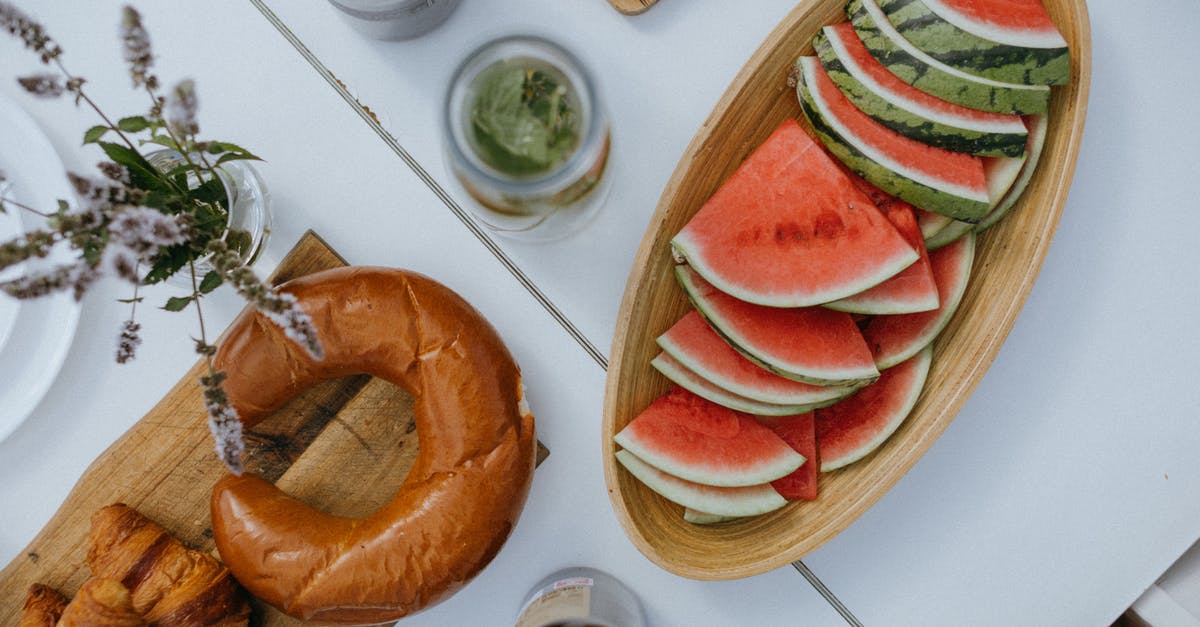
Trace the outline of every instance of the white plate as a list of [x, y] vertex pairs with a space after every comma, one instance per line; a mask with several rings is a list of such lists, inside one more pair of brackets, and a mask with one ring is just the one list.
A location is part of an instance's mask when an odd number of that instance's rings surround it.
[[[38, 299], [19, 301], [0, 293], [0, 440], [5, 439], [27, 418], [49, 389], [65, 360], [77, 327], [80, 307], [71, 293], [59, 293]], [[10, 100], [0, 96], [0, 126], [4, 131], [0, 144], [0, 167], [12, 185], [6, 197], [44, 211], [55, 211], [57, 199], [73, 200], [74, 196], [67, 182], [62, 162], [49, 141], [31, 117]], [[20, 232], [40, 227], [42, 218], [10, 206], [8, 215], [0, 215], [0, 241], [7, 241]], [[69, 251], [57, 252], [46, 259], [27, 262], [25, 270], [49, 267], [72, 260]], [[6, 278], [15, 273], [11, 269], [1, 275]]]

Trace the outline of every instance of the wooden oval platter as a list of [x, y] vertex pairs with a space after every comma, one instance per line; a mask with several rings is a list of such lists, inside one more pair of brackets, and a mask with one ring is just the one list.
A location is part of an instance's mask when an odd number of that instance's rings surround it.
[[1085, 0], [1044, 0], [1048, 10], [1070, 46], [1072, 72], [1069, 84], [1052, 88], [1048, 135], [1039, 167], [1016, 209], [980, 237], [970, 284], [957, 313], [935, 342], [932, 368], [918, 404], [896, 433], [870, 457], [822, 476], [817, 501], [797, 501], [771, 513], [721, 525], [694, 525], [682, 520], [682, 508], [653, 493], [615, 461], [612, 437], [670, 385], [649, 363], [659, 350], [655, 340], [690, 308], [675, 279], [669, 241], [739, 164], [788, 117], [804, 121], [794, 90], [787, 85], [788, 71], [799, 54], [813, 54], [812, 39], [822, 26], [844, 21], [843, 0], [802, 1], [775, 29], [739, 73], [687, 149], [665, 189], [639, 249], [620, 310], [606, 386], [602, 445], [606, 483], [617, 517], [638, 549], [662, 568], [679, 575], [702, 580], [734, 579], [760, 574], [799, 559], [840, 533], [901, 479], [947, 427], [993, 361], [1027, 297], [1045, 257], [1068, 194], [1083, 131], [1090, 78], [1090, 32]]

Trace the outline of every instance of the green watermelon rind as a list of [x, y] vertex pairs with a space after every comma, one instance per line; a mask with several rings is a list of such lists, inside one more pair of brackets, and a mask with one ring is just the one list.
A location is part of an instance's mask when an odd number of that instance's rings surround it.
[[800, 372], [773, 362], [754, 348], [751, 342], [732, 333], [727, 322], [713, 312], [709, 303], [698, 294], [699, 290], [692, 282], [689, 273], [695, 271], [686, 265], [679, 265], [674, 269], [677, 279], [695, 308], [717, 333], [736, 349], [751, 361], [773, 373], [782, 377], [815, 385], [841, 387], [868, 385], [879, 377], [877, 369], [844, 371], [840, 376], [833, 376], [832, 373], [816, 374], [809, 372]]
[[1043, 114], [1034, 116], [1029, 143], [1028, 155], [1015, 181], [997, 205], [977, 224], [973, 228], [976, 233], [980, 233], [994, 225], [1014, 207], [1028, 186], [1037, 168], [1047, 135], [1048, 123], [1048, 116]]
[[[977, 225], [955, 220], [924, 240], [928, 251], [936, 250], [949, 244], [971, 231], [980, 232], [979, 225], [995, 214], [997, 209], [1025, 173], [1032, 175], [1032, 169], [1026, 168], [1029, 161], [1028, 155], [1023, 154], [1019, 157], [996, 158], [989, 163], [995, 167], [985, 168], [990, 197], [995, 199], [994, 207]], [[1036, 160], [1032, 166], [1036, 167]]]
[[935, 7], [922, 0], [877, 0], [879, 6], [899, 33], [915, 46], [938, 61], [967, 73], [1002, 82], [1030, 85], [1064, 85], [1070, 80], [1070, 56], [1066, 41], [1058, 37], [1060, 45], [1049, 47], [1038, 47], [997, 42], [953, 23], [953, 19], [939, 14]]
[[814, 40], [815, 50], [830, 78], [856, 107], [883, 125], [909, 138], [943, 149], [982, 156], [1016, 156], [1024, 153], [1027, 134], [1022, 124], [1020, 132], [999, 132], [936, 121], [929, 112], [920, 111], [916, 104], [897, 99], [890, 99], [878, 89], [872, 89], [870, 77], [859, 75], [854, 66], [847, 63], [830, 33], [830, 27], [825, 27]]
[[846, 12], [861, 40], [880, 62], [902, 80], [934, 96], [971, 108], [998, 113], [1015, 113], [1020, 114], [1043, 113], [1048, 110], [1050, 91], [1048, 86], [1013, 84], [975, 76], [944, 64], [921, 51], [903, 37], [888, 20], [874, 0], [848, 0]]
[[668, 500], [682, 506], [715, 515], [733, 517], [755, 516], [779, 509], [789, 503], [767, 483], [738, 487], [719, 487], [697, 484], [659, 470], [627, 450], [620, 450], [615, 453], [616, 460], [636, 478], [652, 490]]
[[[883, 428], [874, 434], [870, 440], [861, 444], [852, 451], [842, 456], [828, 459], [821, 453], [821, 472], [829, 472], [846, 466], [862, 459], [871, 454], [890, 438], [913, 410], [924, 386], [932, 360], [932, 347], [927, 345], [911, 358], [917, 360], [913, 366], [919, 369], [913, 384], [905, 390], [906, 394], [901, 406], [889, 416]], [[821, 444], [818, 440], [818, 452]]]
[[706, 367], [687, 352], [685, 348], [672, 341], [665, 334], [658, 338], [657, 342], [664, 352], [689, 371], [713, 385], [739, 397], [775, 406], [810, 407], [815, 408], [827, 405], [847, 396], [857, 390], [859, 386], [817, 386], [811, 392], [791, 394], [754, 388], [738, 384], [720, 373]]
[[933, 252], [950, 244], [967, 234], [973, 232], [976, 225], [971, 223], [964, 222], [956, 220], [950, 223], [926, 240], [926, 247], [928, 251]]
[[668, 379], [700, 397], [733, 410], [760, 416], [782, 416], [803, 413], [837, 402], [837, 398], [817, 403], [794, 405], [767, 403], [745, 397], [724, 389], [691, 370], [664, 352], [651, 360], [651, 365]]
[[846, 166], [880, 189], [917, 207], [964, 221], [979, 221], [990, 208], [989, 203], [935, 188], [896, 172], [865, 153], [861, 147], [855, 145], [842, 133], [835, 129], [832, 123], [822, 112], [808, 84], [807, 71], [804, 67], [810, 57], [802, 57], [795, 62], [798, 68], [796, 85], [797, 95], [802, 110], [817, 136], [829, 151]]
[[954, 219], [946, 216], [925, 211], [923, 216], [918, 214], [918, 223], [920, 226], [923, 237], [926, 241], [940, 230], [949, 224]]
[[976, 243], [976, 236], [969, 232], [959, 239], [964, 239], [966, 248], [960, 269], [962, 277], [950, 294], [946, 295], [947, 301], [936, 322], [921, 335], [910, 339], [909, 344], [895, 352], [876, 356], [876, 366], [881, 371], [901, 363], [912, 357], [931, 345], [933, 341], [945, 328], [960, 305], [968, 284], [975, 253]]

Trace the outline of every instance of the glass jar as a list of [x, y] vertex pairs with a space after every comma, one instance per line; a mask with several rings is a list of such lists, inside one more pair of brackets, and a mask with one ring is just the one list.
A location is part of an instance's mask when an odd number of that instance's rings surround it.
[[397, 41], [414, 38], [429, 32], [445, 21], [459, 4], [459, 0], [329, 0], [346, 22], [365, 36], [376, 39]]
[[[265, 183], [258, 171], [247, 160], [232, 160], [215, 167], [227, 197], [226, 208], [228, 212], [224, 239], [231, 249], [236, 250], [246, 265], [252, 265], [265, 248], [271, 225], [270, 198]], [[174, 150], [162, 149], [146, 154], [145, 158], [152, 165], [162, 171], [168, 171], [185, 163], [182, 155]], [[180, 271], [167, 278], [166, 283], [191, 290], [192, 285], [191, 272]], [[196, 262], [196, 279], [202, 278], [212, 267], [205, 257]], [[199, 183], [196, 174], [188, 172], [188, 184], [193, 187]]]
[[541, 580], [526, 597], [513, 627], [646, 627], [645, 618], [639, 599], [615, 577], [597, 569], [585, 567], [575, 567], [558, 571]]
[[610, 149], [610, 129], [592, 77], [574, 55], [551, 41], [535, 36], [507, 36], [488, 43], [470, 53], [454, 74], [447, 91], [443, 115], [444, 156], [453, 179], [474, 202], [468, 205], [478, 219], [495, 233], [515, 239], [537, 241], [556, 240], [578, 231], [598, 212], [608, 191], [607, 171]]

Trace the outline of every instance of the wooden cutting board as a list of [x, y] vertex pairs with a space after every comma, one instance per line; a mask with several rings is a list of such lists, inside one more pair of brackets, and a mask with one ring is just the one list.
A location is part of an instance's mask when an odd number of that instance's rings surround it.
[[[49, 522], [24, 551], [0, 573], [0, 625], [17, 625], [29, 584], [41, 582], [71, 597], [90, 574], [84, 559], [91, 514], [102, 506], [123, 501], [157, 522], [192, 548], [214, 552], [209, 513], [209, 490], [226, 471], [215, 456], [203, 406], [199, 381], [204, 365], [198, 362], [147, 415], [93, 462]], [[270, 479], [294, 497], [334, 515], [354, 517], [369, 514], [391, 499], [407, 475], [419, 448], [410, 394], [384, 381], [364, 375], [327, 381], [297, 398], [246, 434], [246, 470]], [[311, 231], [303, 236], [270, 278], [272, 284], [348, 263]], [[290, 625], [301, 623], [258, 603], [255, 624]], [[538, 464], [549, 453], [539, 442]]]

